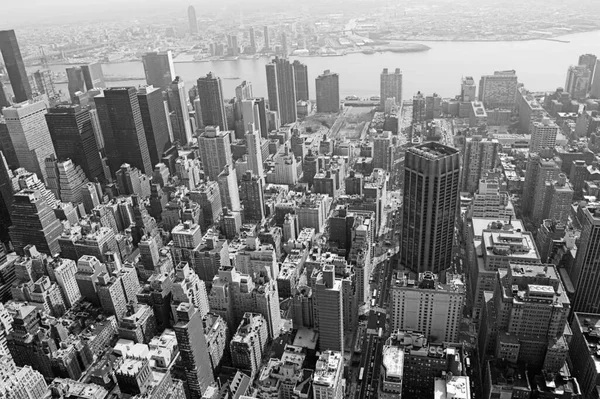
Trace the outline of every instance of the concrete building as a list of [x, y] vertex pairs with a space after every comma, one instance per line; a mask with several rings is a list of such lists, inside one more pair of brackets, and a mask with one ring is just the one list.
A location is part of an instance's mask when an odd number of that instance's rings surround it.
[[203, 320], [204, 332], [210, 358], [211, 366], [215, 373], [218, 373], [228, 344], [230, 339], [227, 325], [224, 319], [215, 313], [209, 313], [204, 316]]
[[498, 179], [481, 179], [479, 182], [479, 188], [474, 195], [469, 212], [471, 218], [478, 218], [495, 219], [507, 222], [512, 218], [516, 217], [514, 207], [507, 193], [498, 189], [500, 185]]
[[501, 108], [510, 109], [515, 109], [518, 80], [516, 71], [512, 70], [505, 71], [495, 71], [493, 75], [485, 75], [480, 78], [478, 100], [482, 102], [487, 109]]
[[296, 122], [297, 116], [296, 103], [298, 99], [296, 91], [297, 86], [295, 81], [296, 77], [292, 63], [286, 58], [275, 57], [270, 63], [266, 65], [266, 71], [269, 105], [270, 111], [277, 111], [279, 116], [280, 122], [283, 125], [290, 123]]
[[387, 99], [390, 98], [394, 98], [396, 104], [398, 105], [402, 104], [402, 73], [400, 69], [396, 68], [394, 72], [390, 73], [387, 68], [384, 68], [380, 76], [380, 105], [384, 106]]
[[470, 76], [462, 77], [461, 84], [461, 92], [460, 96], [461, 102], [471, 102], [477, 100], [476, 93], [477, 87], [474, 78]]
[[204, 317], [209, 311], [209, 305], [207, 292], [205, 284], [191, 268], [187, 262], [180, 262], [175, 269], [175, 277], [172, 289], [172, 298], [171, 306], [173, 313], [174, 322], [178, 323], [177, 314], [177, 308], [180, 303], [189, 303], [195, 306], [201, 317]]
[[329, 70], [325, 70], [323, 74], [319, 75], [316, 79], [316, 90], [317, 112], [322, 113], [334, 113], [339, 112], [340, 106], [339, 83], [339, 76], [337, 73], [333, 73]]
[[255, 378], [262, 364], [263, 353], [267, 342], [268, 336], [267, 329], [268, 331], [267, 323], [262, 315], [254, 313], [245, 313], [235, 334], [232, 338], [230, 344], [230, 348], [233, 367], [246, 371], [250, 374], [251, 379]]
[[199, 78], [197, 82], [198, 92], [198, 96], [200, 100], [200, 106], [203, 124], [205, 126], [212, 126], [219, 127], [223, 132], [228, 130], [227, 120], [225, 110], [221, 79], [211, 72], [209, 72], [206, 76]]
[[554, 122], [548, 118], [544, 118], [539, 121], [532, 121], [530, 127], [531, 139], [529, 148], [530, 152], [538, 152], [545, 148], [553, 150], [556, 144], [556, 138], [559, 131], [559, 126]]
[[517, 104], [519, 116], [519, 132], [523, 134], [530, 133], [531, 125], [532, 123], [540, 120], [548, 116], [546, 112], [539, 102], [528, 90], [523, 87], [518, 89], [517, 98]]
[[346, 382], [343, 376], [344, 363], [343, 352], [327, 350], [321, 353], [316, 365], [313, 380], [313, 397], [327, 399], [340, 399], [344, 398], [345, 392]]
[[407, 150], [405, 162], [403, 222], [402, 226], [400, 262], [415, 272], [431, 271], [435, 273], [443, 271], [451, 266], [453, 254], [453, 239], [458, 205], [460, 170], [460, 156], [458, 150], [436, 143], [430, 142]]
[[474, 193], [478, 188], [481, 180], [485, 172], [495, 169], [499, 162], [498, 155], [500, 148], [499, 140], [484, 138], [478, 134], [465, 139], [465, 146], [463, 152], [463, 173], [462, 190]]
[[262, 222], [265, 216], [265, 210], [263, 188], [263, 184], [262, 179], [255, 175], [250, 171], [248, 170], [243, 176], [240, 182], [240, 197], [243, 207], [244, 220], [247, 221]]
[[592, 79], [592, 73], [586, 65], [579, 65], [575, 66], [571, 66], [568, 68], [565, 86], [565, 92], [569, 93], [571, 97], [577, 100], [583, 100], [586, 98], [591, 79]]
[[579, 384], [582, 396], [586, 398], [592, 398], [597, 396], [600, 384], [600, 374], [598, 367], [600, 364], [600, 359], [598, 353], [595, 349], [600, 342], [599, 336], [600, 322], [600, 315], [593, 313], [574, 312], [571, 324], [572, 337], [569, 346], [569, 356], [571, 371]]
[[169, 86], [168, 90], [167, 90], [169, 106], [171, 110], [170, 119], [173, 132], [173, 140], [177, 142], [182, 146], [193, 142], [193, 134], [191, 126], [189, 112], [187, 104], [187, 99], [188, 97], [183, 80], [178, 76], [176, 76]]
[[572, 299], [574, 312], [596, 313], [600, 313], [600, 292], [595, 288], [599, 283], [595, 265], [597, 259], [600, 259], [600, 223], [600, 208], [592, 206], [578, 208], [578, 214], [580, 217], [582, 228], [580, 243], [577, 247], [577, 253], [574, 267], [569, 277], [575, 286], [575, 295]]
[[32, 99], [32, 89], [27, 74], [15, 32], [14, 30], [4, 30], [0, 32], [0, 50], [16, 101], [18, 103], [24, 102]]
[[316, 282], [316, 290], [313, 299], [315, 323], [319, 332], [319, 341], [320, 347], [324, 350], [335, 350], [343, 353], [344, 347], [343, 299], [342, 284], [341, 280], [335, 278], [335, 267], [332, 265], [325, 265], [319, 277]]
[[406, 330], [421, 331], [433, 342], [458, 342], [458, 334], [464, 306], [466, 302], [466, 286], [459, 276], [449, 276], [446, 284], [440, 283], [437, 276], [430, 272], [422, 273], [418, 276], [408, 273], [399, 272], [393, 281], [390, 292], [391, 326], [394, 330]]
[[262, 153], [261, 148], [261, 136], [255, 125], [247, 125], [247, 131], [245, 135], [246, 142], [246, 146], [248, 157], [248, 167], [252, 172], [252, 173], [262, 179], [265, 176], [264, 169]]
[[210, 180], [217, 181], [218, 175], [222, 172], [226, 165], [233, 165], [233, 161], [231, 151], [231, 140], [229, 131], [223, 131], [217, 126], [207, 126], [204, 133], [198, 136], [198, 145], [200, 149], [200, 153], [204, 171]]
[[373, 138], [373, 168], [383, 169], [387, 171], [391, 171], [393, 159], [393, 152], [391, 132], [383, 132], [382, 134], [377, 136]]

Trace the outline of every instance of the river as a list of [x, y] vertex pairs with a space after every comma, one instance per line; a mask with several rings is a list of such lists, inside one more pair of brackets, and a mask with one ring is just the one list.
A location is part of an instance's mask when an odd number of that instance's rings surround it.
[[[568, 66], [577, 63], [579, 55], [586, 53], [600, 54], [600, 31], [567, 35], [559, 38], [570, 43], [546, 40], [499, 42], [421, 42], [432, 48], [427, 52], [404, 53], [377, 53], [370, 55], [359, 53], [336, 57], [297, 57], [308, 66], [310, 82], [310, 98], [315, 99], [314, 79], [327, 68], [340, 75], [340, 90], [342, 97], [353, 95], [364, 97], [379, 94], [379, 76], [383, 68], [403, 70], [403, 95], [406, 100], [418, 91], [428, 94], [435, 92], [444, 97], [459, 95], [461, 76], [473, 76], [478, 83], [480, 75], [491, 74], [496, 70], [515, 69], [520, 80], [530, 91], [548, 91], [564, 86]], [[265, 66], [269, 58], [227, 61], [175, 63], [176, 73], [184, 79], [187, 88], [191, 88], [197, 78], [211, 71], [223, 78], [223, 89], [225, 98], [233, 98], [235, 87], [243, 80], [252, 81], [254, 96], [267, 96]], [[105, 76], [145, 76], [141, 62], [103, 64]], [[143, 81], [128, 81], [124, 82], [109, 82], [109, 86], [135, 86], [146, 83]], [[53, 65], [51, 70], [64, 71], [65, 65]], [[58, 87], [67, 93], [66, 84], [62, 84]]]

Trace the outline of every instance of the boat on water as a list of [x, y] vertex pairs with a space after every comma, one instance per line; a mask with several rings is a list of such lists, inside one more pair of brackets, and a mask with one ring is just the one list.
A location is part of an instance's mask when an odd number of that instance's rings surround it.
[[221, 79], [232, 80], [238, 80], [242, 78], [238, 77], [224, 77]]
[[375, 54], [375, 50], [370, 49], [369, 49], [362, 50], [362, 53], [368, 55], [370, 55]]

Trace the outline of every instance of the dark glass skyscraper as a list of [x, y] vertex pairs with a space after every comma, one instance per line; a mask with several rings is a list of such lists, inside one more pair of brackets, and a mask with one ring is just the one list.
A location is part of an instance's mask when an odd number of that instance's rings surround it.
[[405, 164], [402, 230], [401, 245], [401, 264], [416, 272], [432, 271], [438, 273], [450, 267], [452, 262], [454, 230], [459, 201], [460, 171], [460, 156], [458, 150], [438, 143], [430, 142], [409, 149], [406, 153]]
[[244, 174], [240, 183], [240, 199], [244, 207], [244, 218], [245, 222], [262, 222], [264, 218], [264, 207], [263, 186], [262, 181], [259, 177], [255, 175], [249, 170]]
[[269, 104], [269, 110], [278, 112], [281, 124], [286, 124], [295, 122], [297, 118], [296, 102], [297, 100], [294, 68], [288, 59], [276, 57], [271, 63], [266, 65], [267, 84]]
[[16, 102], [23, 102], [32, 99], [32, 91], [18, 44], [14, 30], [7, 30], [3, 31], [0, 31], [0, 49], [9, 77]]
[[92, 64], [82, 65], [81, 68], [87, 91], [93, 88], [105, 88], [106, 86], [104, 75], [102, 69], [102, 65], [99, 63], [90, 63]]
[[323, 74], [317, 77], [316, 82], [317, 112], [330, 113], [338, 112], [340, 108], [339, 79], [338, 73], [331, 73], [330, 70], [325, 70]]
[[129, 163], [150, 177], [153, 170], [147, 143], [136, 89], [132, 86], [122, 88], [111, 88], [104, 90], [104, 99], [107, 117], [110, 122], [110, 128], [108, 132], [103, 129], [106, 153], [112, 173], [116, 172], [123, 163]]
[[223, 131], [228, 130], [227, 122], [224, 105], [221, 79], [211, 72], [205, 77], [202, 77], [197, 80], [198, 95], [200, 99], [202, 118], [204, 126], [217, 126]]
[[11, 219], [13, 224], [9, 229], [11, 241], [17, 254], [23, 255], [23, 249], [29, 244], [34, 245], [42, 253], [50, 255], [58, 254], [60, 250], [58, 239], [62, 233], [63, 227], [61, 223], [56, 217], [53, 211], [42, 196], [38, 190], [23, 190], [13, 196], [14, 199], [11, 210]]
[[75, 164], [81, 167], [90, 181], [94, 181], [96, 178], [103, 179], [104, 175], [100, 156], [91, 121], [89, 110], [81, 108], [79, 105], [66, 105], [62, 104], [50, 109], [46, 115], [45, 115], [57, 158], [62, 161], [70, 158]]
[[138, 92], [138, 99], [151, 161], [153, 166], [160, 162], [164, 151], [168, 149], [171, 144], [169, 134], [168, 121], [161, 89], [151, 86], [141, 88]]
[[68, 81], [68, 89], [70, 97], [72, 100], [76, 98], [75, 94], [78, 92], [85, 92], [85, 81], [83, 72], [81, 67], [77, 66], [73, 66], [75, 67], [66, 68], [67, 77]]
[[294, 70], [295, 85], [296, 91], [296, 101], [309, 101], [309, 84], [307, 66], [299, 61], [295, 60], [292, 65]]

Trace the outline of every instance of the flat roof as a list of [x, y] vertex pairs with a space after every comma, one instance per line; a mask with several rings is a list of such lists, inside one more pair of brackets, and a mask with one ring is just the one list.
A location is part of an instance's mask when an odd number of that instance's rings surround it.
[[402, 378], [403, 374], [404, 358], [404, 349], [396, 346], [385, 346], [383, 350], [383, 364], [386, 370], [386, 376], [389, 377]]

